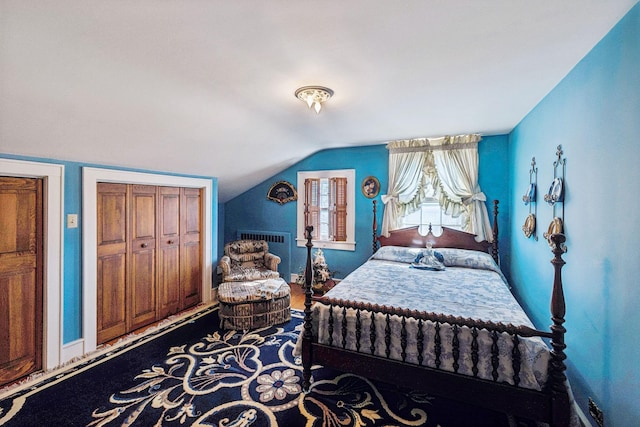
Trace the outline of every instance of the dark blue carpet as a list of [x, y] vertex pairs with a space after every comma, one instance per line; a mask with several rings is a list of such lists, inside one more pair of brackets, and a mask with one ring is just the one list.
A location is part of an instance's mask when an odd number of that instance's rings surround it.
[[294, 312], [292, 321], [284, 325], [247, 332], [227, 332], [218, 330], [218, 314], [215, 308], [150, 337], [144, 337], [126, 348], [95, 359], [75, 368], [60, 378], [47, 380], [0, 401], [0, 424], [7, 427], [30, 426], [203, 426], [229, 427], [236, 426], [362, 426], [489, 426], [496, 427], [509, 425], [507, 417], [501, 414], [369, 381], [363, 378], [323, 368], [313, 371], [314, 382], [310, 394], [301, 395], [301, 367], [291, 354], [303, 319], [301, 313]]

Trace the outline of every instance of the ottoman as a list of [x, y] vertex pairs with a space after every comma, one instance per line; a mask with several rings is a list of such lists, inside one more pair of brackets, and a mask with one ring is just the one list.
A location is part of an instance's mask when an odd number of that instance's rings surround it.
[[220, 328], [227, 329], [246, 330], [266, 327], [287, 322], [291, 319], [290, 298], [290, 289], [285, 280], [279, 278], [241, 282], [223, 282], [218, 289]]

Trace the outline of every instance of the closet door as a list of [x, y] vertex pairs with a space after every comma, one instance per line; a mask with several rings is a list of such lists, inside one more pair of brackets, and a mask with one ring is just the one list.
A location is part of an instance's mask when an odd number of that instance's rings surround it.
[[175, 187], [159, 187], [158, 192], [158, 318], [164, 318], [177, 312], [180, 308], [180, 189]]
[[128, 193], [126, 184], [97, 183], [97, 313], [97, 340], [99, 344], [120, 336], [127, 332], [126, 305], [126, 295], [128, 271]]
[[156, 204], [156, 187], [143, 185], [132, 185], [131, 196], [130, 222], [131, 226], [131, 267], [127, 299], [129, 323], [129, 331], [149, 324], [156, 320]]
[[42, 250], [43, 246], [42, 225], [42, 179], [0, 177], [0, 385], [13, 381], [30, 373], [41, 369], [42, 351]]
[[202, 268], [201, 263], [201, 203], [200, 189], [196, 189], [127, 184], [98, 183], [98, 343], [106, 342], [197, 304], [201, 301]]
[[201, 231], [202, 227], [201, 202], [201, 190], [192, 188], [182, 188], [181, 193], [180, 238], [181, 245], [180, 254], [180, 259], [181, 309], [189, 307], [197, 304], [201, 301], [201, 297], [200, 293], [202, 281], [201, 248]]

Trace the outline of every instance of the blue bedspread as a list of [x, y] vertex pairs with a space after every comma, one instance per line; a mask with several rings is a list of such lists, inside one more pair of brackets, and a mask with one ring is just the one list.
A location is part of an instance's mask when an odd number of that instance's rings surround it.
[[[435, 249], [443, 254], [445, 267], [444, 271], [435, 271], [411, 268], [418, 254], [426, 249], [391, 247], [383, 247], [368, 261], [353, 272], [327, 293], [327, 297], [450, 315], [516, 325], [533, 326], [513, 296], [499, 268], [488, 254], [456, 249]], [[519, 386], [539, 390], [546, 382], [549, 349], [540, 338], [521, 338], [519, 346], [522, 356]], [[500, 364], [498, 381], [513, 384], [513, 370], [511, 364], [512, 338], [503, 333], [499, 340]], [[491, 351], [492, 339], [487, 331], [480, 331], [478, 338], [480, 346], [479, 377], [492, 380]], [[329, 314], [328, 306], [316, 303], [313, 308], [314, 330], [320, 343], [330, 344], [329, 329], [327, 325]], [[469, 328], [462, 328], [459, 335], [460, 347], [459, 373], [472, 375], [471, 346], [472, 337]], [[454, 360], [451, 345], [453, 334], [450, 325], [442, 325], [440, 333], [442, 340], [441, 369], [453, 371]], [[423, 328], [425, 347], [423, 351], [424, 364], [435, 367], [434, 342], [435, 327], [431, 322], [425, 322]], [[407, 333], [406, 363], [418, 363], [416, 339], [418, 324], [410, 319], [406, 323]], [[400, 321], [398, 317], [392, 316], [395, 320], [392, 326], [391, 358], [401, 360]], [[375, 345], [375, 354], [385, 356], [384, 332], [385, 320], [383, 315], [377, 315], [375, 319], [378, 336]], [[346, 349], [355, 350], [355, 310], [348, 310], [347, 317], [349, 328]], [[332, 345], [342, 346], [341, 327], [335, 326]], [[367, 333], [362, 333], [360, 350], [369, 352], [370, 340]], [[361, 315], [362, 330], [369, 331], [370, 315]], [[341, 310], [333, 310], [334, 325], [340, 325], [342, 320]]]

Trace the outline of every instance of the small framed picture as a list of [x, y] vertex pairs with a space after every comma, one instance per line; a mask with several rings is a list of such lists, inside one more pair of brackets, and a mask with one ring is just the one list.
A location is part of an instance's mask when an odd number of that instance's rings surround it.
[[380, 189], [380, 185], [379, 181], [376, 177], [372, 176], [368, 176], [363, 180], [361, 188], [363, 195], [368, 198], [372, 198], [376, 197], [379, 193]]

